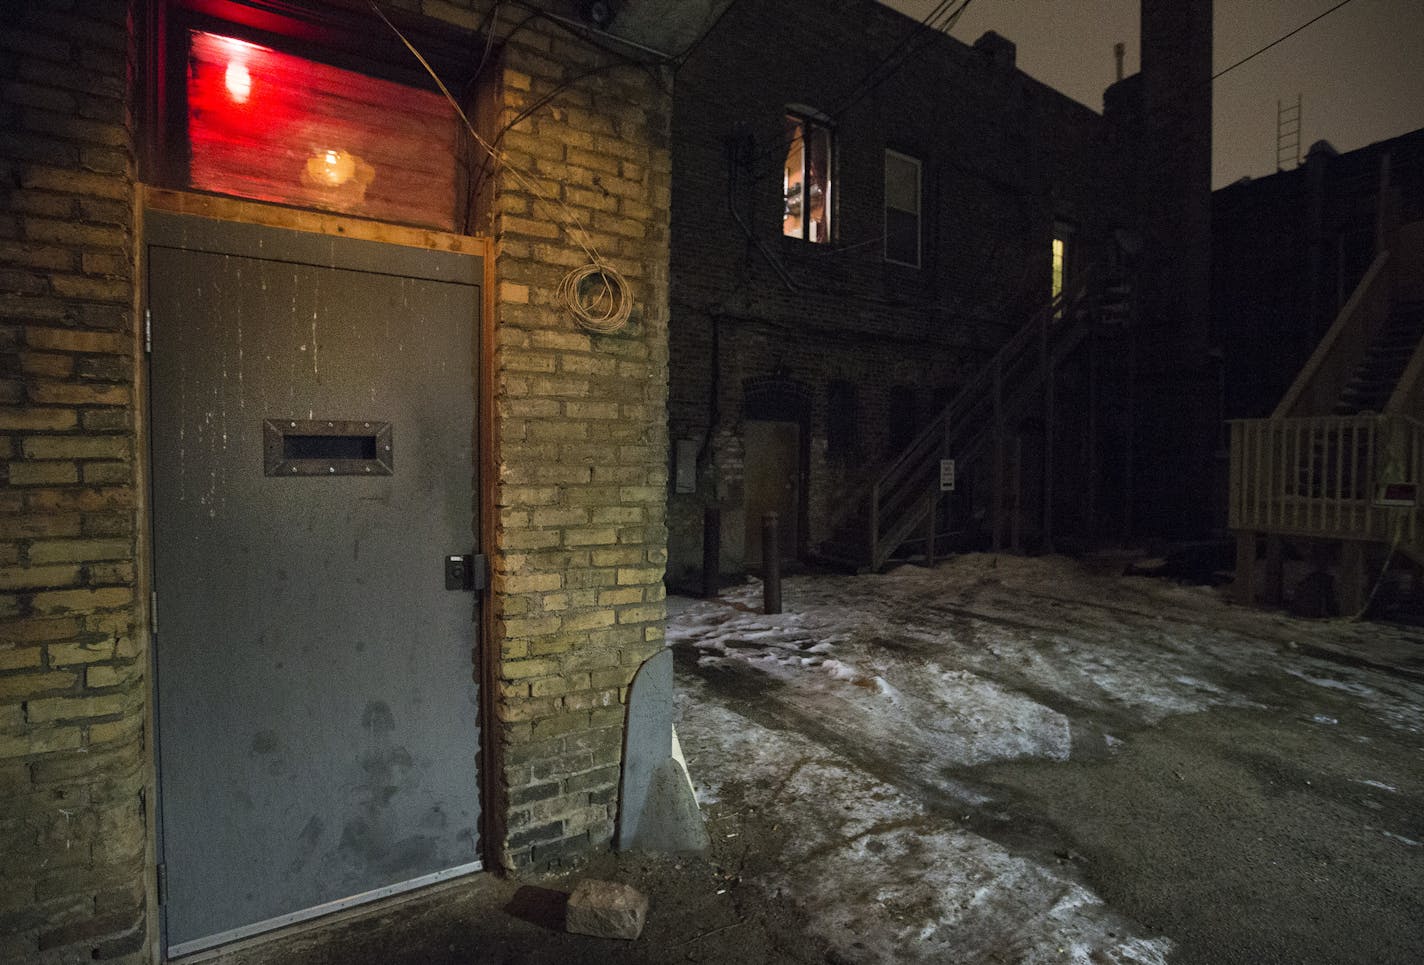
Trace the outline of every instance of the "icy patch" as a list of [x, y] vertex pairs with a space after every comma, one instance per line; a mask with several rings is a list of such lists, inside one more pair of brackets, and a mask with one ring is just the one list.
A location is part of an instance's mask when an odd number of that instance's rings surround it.
[[1401, 842], [1409, 846], [1416, 847], [1424, 846], [1421, 842], [1392, 832], [1382, 830], [1381, 832], [1384, 836]]
[[[1343, 680], [1319, 676], [1289, 667], [1286, 673], [1317, 687], [1355, 698], [1361, 711], [1377, 719], [1393, 729], [1413, 734], [1424, 734], [1424, 717], [1417, 687], [1400, 681], [1376, 677], [1380, 686], [1370, 686], [1348, 678], [1352, 673], [1336, 674], [1347, 678]], [[1318, 713], [1314, 719], [1337, 723], [1335, 718]]]
[[1304, 672], [1288, 668], [1287, 673], [1318, 687], [1342, 691], [1357, 697], [1367, 698], [1374, 697], [1377, 693], [1374, 689], [1360, 684], [1346, 683], [1333, 679], [1316, 677]]
[[1355, 783], [1387, 791], [1393, 793], [1398, 793], [1398, 788], [1394, 786], [1375, 780], [1366, 779], [1364, 780], [1356, 780]]
[[1164, 965], [1172, 944], [1166, 939], [1136, 936], [1134, 926], [1108, 911], [1098, 897], [1079, 883], [925, 811], [919, 803], [796, 732], [769, 731], [703, 695], [689, 705], [682, 727], [696, 773], [700, 754], [716, 761], [744, 805], [795, 823], [798, 831], [787, 846], [781, 870], [754, 882], [767, 890], [781, 890], [815, 911], [807, 927], [860, 962], [1010, 961], [1032, 963], [1063, 962]]

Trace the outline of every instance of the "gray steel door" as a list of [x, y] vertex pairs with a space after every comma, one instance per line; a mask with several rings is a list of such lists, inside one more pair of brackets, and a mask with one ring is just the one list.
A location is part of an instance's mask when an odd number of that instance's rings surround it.
[[446, 590], [444, 558], [474, 549], [474, 347], [481, 266], [477, 258], [153, 213], [145, 224], [151, 321], [151, 412], [158, 753], [167, 953], [178, 955], [479, 867], [474, 594]]

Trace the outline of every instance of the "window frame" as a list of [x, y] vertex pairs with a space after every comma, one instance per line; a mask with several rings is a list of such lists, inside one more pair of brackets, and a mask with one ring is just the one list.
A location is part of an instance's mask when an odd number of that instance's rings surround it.
[[[924, 163], [922, 159], [886, 146], [883, 157], [882, 204], [883, 227], [882, 250], [883, 260], [887, 263], [915, 269], [922, 269], [924, 261]], [[890, 252], [890, 200], [889, 181], [891, 156], [900, 161], [910, 162], [915, 168], [915, 262], [907, 262], [892, 256]], [[894, 210], [908, 213], [906, 209], [895, 207]]]
[[[1075, 279], [1074, 262], [1077, 229], [1074, 223], [1064, 218], [1055, 218], [1052, 225], [1049, 250], [1050, 261], [1049, 266], [1050, 273], [1049, 286], [1051, 300], [1056, 301], [1061, 293], [1066, 298]], [[1061, 244], [1061, 254], [1057, 250]]]
[[[801, 157], [800, 187], [802, 216], [799, 234], [791, 234], [786, 231], [790, 195], [789, 185], [783, 184], [782, 197], [782, 236], [791, 240], [816, 245], [832, 243], [836, 232], [838, 219], [834, 210], [838, 197], [836, 183], [838, 178], [836, 132], [829, 117], [802, 105], [786, 106], [782, 115], [783, 123], [794, 122], [800, 125]], [[810, 181], [810, 147], [812, 131], [824, 132], [826, 140], [826, 152], [825, 197], [823, 203], [825, 228], [824, 237], [814, 238], [809, 237], [812, 220], [805, 215], [808, 208], [807, 186]], [[794, 143], [793, 139], [786, 144], [788, 155]], [[783, 157], [783, 172], [786, 172], [786, 158]]]
[[[439, 93], [439, 88], [421, 65], [414, 64], [402, 41], [371, 11], [320, 0], [153, 0], [142, 13], [134, 83], [143, 85], [136, 103], [137, 159], [141, 179], [153, 185], [190, 192], [185, 86], [187, 39], [191, 30], [203, 31], [262, 46], [278, 52], [417, 89]], [[416, 45], [452, 90], [467, 87], [475, 77], [469, 51], [484, 48], [482, 34], [403, 10], [388, 10], [385, 15]], [[457, 191], [469, 191], [469, 157], [457, 157]]]

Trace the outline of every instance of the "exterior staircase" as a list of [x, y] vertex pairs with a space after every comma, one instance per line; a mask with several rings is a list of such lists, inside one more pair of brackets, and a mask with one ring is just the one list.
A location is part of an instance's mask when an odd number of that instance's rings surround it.
[[[1281, 602], [1283, 543], [1301, 544], [1313, 556], [1338, 570], [1337, 591], [1341, 613], [1363, 612], [1381, 571], [1397, 556], [1424, 572], [1424, 515], [1420, 511], [1420, 489], [1424, 482], [1424, 221], [1394, 230], [1389, 249], [1381, 250], [1271, 418], [1231, 422], [1230, 528], [1237, 534], [1237, 598], [1242, 602]], [[1262, 541], [1265, 545], [1265, 569], [1257, 570]]]
[[1383, 412], [1391, 396], [1424, 334], [1424, 302], [1413, 301], [1395, 305], [1380, 331], [1376, 334], [1363, 358], [1342, 391], [1334, 410], [1336, 415], [1354, 415], [1364, 412]]
[[[956, 476], [963, 479], [986, 459], [989, 465], [992, 539], [997, 548], [1010, 528], [1009, 514], [1019, 511], [1020, 500], [1010, 497], [1011, 479], [1007, 450], [1011, 427], [1030, 415], [1042, 414], [1045, 426], [1053, 426], [1055, 374], [1096, 328], [1129, 325], [1133, 312], [1133, 288], [1125, 275], [1093, 269], [1083, 273], [1076, 283], [1042, 306], [1027, 322], [896, 457], [890, 460], [856, 498], [857, 509], [841, 522], [831, 539], [822, 544], [819, 555], [825, 561], [862, 571], [876, 571], [895, 559], [933, 563], [938, 549], [942, 509], [941, 460], [954, 459]], [[1051, 488], [1053, 446], [1046, 442], [1043, 453], [1045, 489]], [[1044, 493], [1044, 505], [1051, 505], [1051, 495]]]

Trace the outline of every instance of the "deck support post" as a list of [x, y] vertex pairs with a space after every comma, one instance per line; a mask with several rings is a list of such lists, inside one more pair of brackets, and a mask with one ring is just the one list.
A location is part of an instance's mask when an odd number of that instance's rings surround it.
[[1352, 617], [1361, 613], [1368, 601], [1369, 585], [1366, 555], [1367, 543], [1355, 540], [1346, 540], [1341, 542], [1340, 565], [1340, 573], [1337, 590], [1341, 616]]
[[1233, 597], [1238, 604], [1250, 606], [1255, 604], [1255, 572], [1257, 541], [1256, 532], [1243, 531], [1236, 534], [1236, 555], [1235, 576], [1233, 586]]
[[1279, 606], [1283, 600], [1283, 565], [1284, 543], [1280, 535], [1267, 535], [1266, 540], [1266, 551], [1263, 596], [1264, 603], [1273, 606]]

